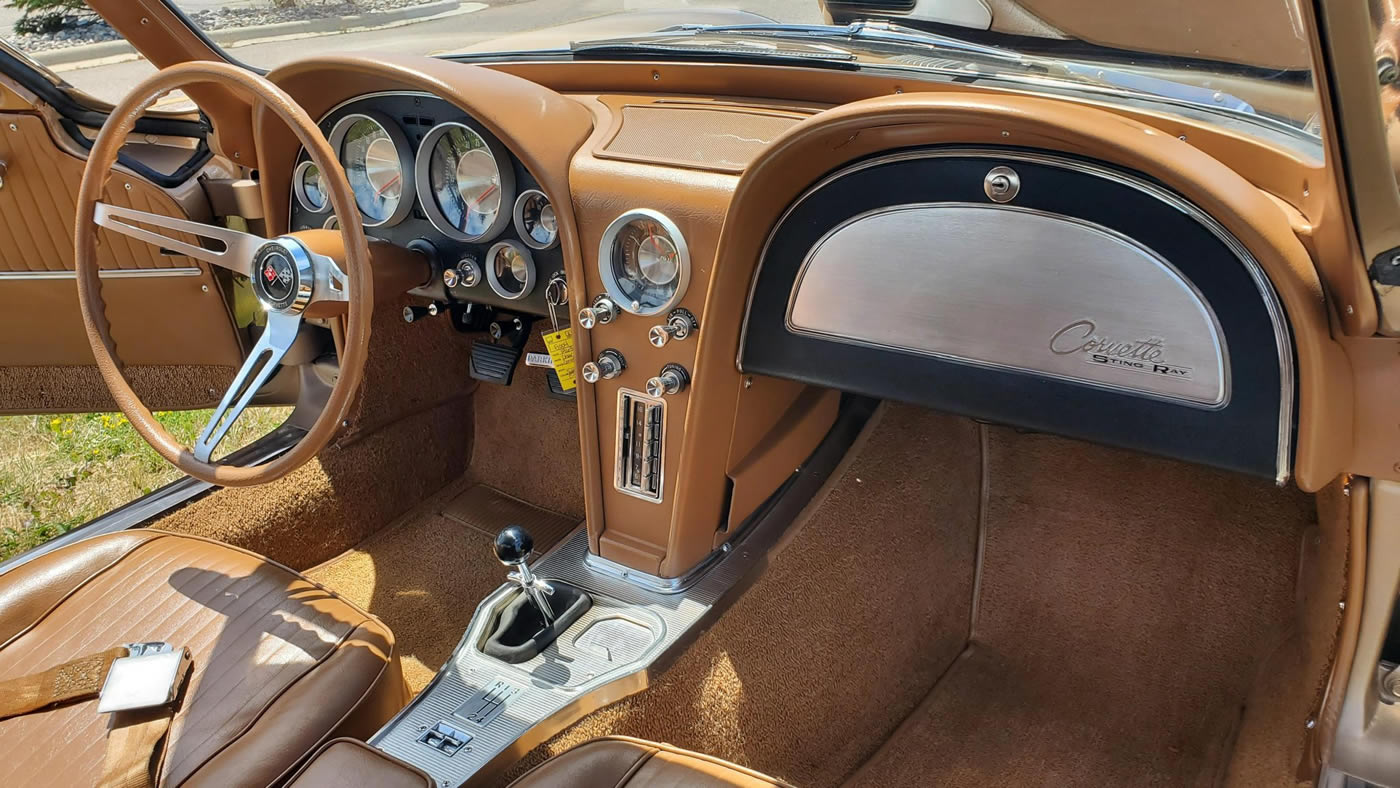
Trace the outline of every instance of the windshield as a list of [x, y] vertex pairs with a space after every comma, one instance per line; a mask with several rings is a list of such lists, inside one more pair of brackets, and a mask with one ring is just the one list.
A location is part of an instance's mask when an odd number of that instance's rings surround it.
[[[1075, 0], [748, 0], [167, 0], [234, 60], [265, 69], [317, 54], [387, 52], [445, 55], [475, 60], [505, 54], [607, 60], [632, 57], [779, 62], [821, 68], [894, 72], [934, 80], [980, 81], [1026, 90], [1092, 96], [1205, 119], [1290, 142], [1315, 140], [1318, 120], [1307, 38], [1295, 0], [1202, 0], [1089, 3]], [[78, 0], [7, 0], [0, 12], [0, 29], [12, 30], [9, 42], [81, 89], [111, 102], [153, 70]]]

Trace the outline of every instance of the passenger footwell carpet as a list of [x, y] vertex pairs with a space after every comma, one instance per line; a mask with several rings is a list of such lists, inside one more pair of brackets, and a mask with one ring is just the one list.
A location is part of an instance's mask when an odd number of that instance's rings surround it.
[[510, 523], [523, 526], [534, 536], [537, 553], [546, 551], [578, 525], [573, 519], [538, 508], [467, 478], [448, 486], [354, 548], [306, 572], [308, 576], [380, 617], [394, 631], [407, 681], [414, 692], [422, 690], [453, 651], [481, 599], [505, 580], [506, 570], [493, 558], [492, 541], [496, 532]]
[[[726, 758], [808, 788], [830, 788], [852, 780], [860, 786], [1118, 786], [1215, 784], [1227, 762], [1243, 703], [1264, 659], [1279, 643], [1292, 614], [1300, 537], [1316, 517], [1310, 497], [1260, 480], [1046, 435], [1026, 434], [904, 406], [884, 406], [830, 489], [756, 583], [646, 691], [590, 715], [533, 752], [513, 773], [591, 737], [613, 733], [654, 739]], [[977, 580], [979, 501], [984, 501], [983, 563]]]
[[988, 482], [981, 591], [970, 648], [935, 685], [923, 703], [850, 782], [854, 786], [928, 785], [945, 786], [1214, 786], [1222, 782], [1246, 697], [1264, 659], [1282, 640], [1295, 603], [1294, 584], [1301, 536], [1315, 517], [1310, 497], [1241, 476], [1042, 435], [1023, 435], [1004, 428], [988, 428]]

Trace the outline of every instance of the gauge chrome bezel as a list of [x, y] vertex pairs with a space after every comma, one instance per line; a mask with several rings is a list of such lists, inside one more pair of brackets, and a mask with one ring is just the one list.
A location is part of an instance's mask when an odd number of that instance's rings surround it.
[[[690, 282], [691, 272], [690, 257], [687, 242], [675, 223], [662, 213], [649, 209], [632, 209], [619, 216], [608, 225], [600, 241], [598, 261], [598, 273], [608, 295], [622, 309], [637, 316], [652, 316], [666, 312], [678, 305], [685, 295]], [[678, 283], [672, 297], [659, 306], [647, 308], [637, 305], [623, 293], [613, 271], [613, 247], [622, 228], [638, 219], [653, 220], [664, 229], [678, 253]]]
[[[537, 278], [536, 267], [530, 249], [512, 240], [503, 240], [491, 246], [486, 256], [484, 266], [487, 281], [492, 291], [497, 295], [508, 300], [521, 300], [529, 296], [533, 291]], [[519, 293], [513, 293], [506, 289], [498, 278], [494, 264], [496, 256], [501, 249], [507, 247], [512, 248], [525, 257], [527, 265], [526, 270], [526, 279]]]
[[348, 172], [342, 148], [346, 134], [351, 126], [359, 120], [367, 120], [376, 124], [388, 137], [399, 157], [400, 177], [406, 181], [402, 187], [399, 200], [393, 212], [382, 221], [373, 221], [360, 209], [363, 227], [395, 226], [410, 214], [416, 194], [414, 176], [414, 159], [412, 147], [402, 129], [387, 114], [373, 110], [346, 114], [336, 122], [328, 136], [328, 141], [339, 163]]
[[[420, 142], [414, 158], [414, 176], [419, 204], [435, 229], [453, 240], [469, 242], [486, 241], [500, 234], [512, 220], [512, 211], [505, 209], [515, 198], [515, 182], [513, 162], [507, 149], [496, 138], [463, 121], [446, 121], [431, 128]], [[481, 234], [471, 235], [457, 228], [447, 219], [432, 192], [429, 170], [433, 149], [441, 137], [453, 128], [459, 128], [478, 137], [485, 143], [485, 149], [493, 159], [500, 178], [501, 206], [491, 224]]]
[[553, 207], [552, 202], [544, 192], [538, 189], [526, 189], [516, 198], [513, 210], [513, 220], [515, 229], [522, 242], [531, 248], [537, 250], [547, 250], [555, 246], [559, 240], [559, 233], [557, 225], [557, 210], [556, 214], [556, 228], [552, 234], [550, 241], [544, 244], [539, 244], [527, 230], [523, 213], [526, 202], [531, 196], [536, 195], [543, 199], [546, 205]]
[[317, 166], [313, 161], [307, 159], [300, 162], [293, 171], [293, 189], [295, 197], [303, 209], [311, 213], [320, 214], [330, 210], [331, 206], [328, 192], [325, 196], [325, 204], [319, 208], [314, 207], [305, 192], [303, 178], [305, 171], [310, 167]]

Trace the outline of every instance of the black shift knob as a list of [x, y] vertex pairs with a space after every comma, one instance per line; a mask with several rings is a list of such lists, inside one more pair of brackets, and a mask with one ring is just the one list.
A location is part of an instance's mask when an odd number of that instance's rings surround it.
[[533, 540], [529, 533], [519, 526], [509, 526], [499, 532], [495, 539], [494, 546], [495, 555], [501, 563], [509, 566], [518, 565], [524, 563], [533, 549]]

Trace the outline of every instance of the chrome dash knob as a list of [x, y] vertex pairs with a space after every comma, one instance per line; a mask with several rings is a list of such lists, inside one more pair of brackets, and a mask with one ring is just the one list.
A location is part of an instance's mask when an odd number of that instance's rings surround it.
[[618, 306], [608, 297], [603, 294], [594, 299], [591, 306], [581, 309], [578, 314], [578, 321], [580, 326], [585, 329], [592, 329], [596, 325], [607, 324], [613, 321], [620, 313]]
[[[475, 258], [468, 256], [460, 260], [455, 269], [457, 283], [464, 287], [473, 287], [482, 281], [483, 275], [482, 269]], [[447, 275], [445, 271], [444, 280], [446, 281]]]
[[617, 377], [626, 367], [625, 359], [619, 352], [613, 349], [605, 349], [599, 355], [598, 360], [588, 362], [581, 367], [580, 373], [584, 381], [591, 384], [603, 379], [611, 379]]
[[649, 396], [660, 397], [679, 393], [685, 389], [690, 381], [690, 377], [685, 368], [678, 364], [671, 363], [664, 366], [658, 375], [649, 379], [646, 383], [646, 391]]
[[698, 322], [691, 312], [683, 308], [679, 308], [674, 310], [669, 314], [665, 323], [653, 327], [649, 330], [648, 337], [650, 344], [659, 348], [664, 346], [671, 340], [684, 340], [698, 330]]

